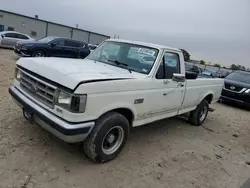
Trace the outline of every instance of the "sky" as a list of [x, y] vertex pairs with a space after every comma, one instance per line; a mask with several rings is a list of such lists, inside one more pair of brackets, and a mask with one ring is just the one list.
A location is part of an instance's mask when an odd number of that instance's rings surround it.
[[191, 54], [191, 59], [204, 60], [213, 64], [218, 63], [222, 65], [229, 66], [233, 63], [243, 65], [250, 68], [250, 0], [156, 0], [152, 1], [146, 0], [58, 0], [1, 0], [1, 9], [10, 11], [30, 16], [39, 15], [39, 18], [72, 26], [78, 24], [80, 28], [111, 36], [118, 35], [123, 39], [135, 40], [160, 44], [185, 49]]

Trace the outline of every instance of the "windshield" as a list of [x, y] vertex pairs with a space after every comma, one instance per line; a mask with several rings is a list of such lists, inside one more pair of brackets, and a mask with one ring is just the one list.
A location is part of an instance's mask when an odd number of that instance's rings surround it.
[[[118, 42], [112, 42], [106, 41], [108, 42], [105, 42], [89, 55], [87, 58], [88, 59], [97, 61], [115, 66], [121, 67], [128, 70], [137, 72], [145, 74], [149, 74], [158, 55], [159, 51], [156, 49], [144, 46], [137, 45], [133, 44]], [[148, 57], [150, 56], [150, 60]]]
[[37, 40], [37, 42], [44, 43], [48, 43], [57, 38], [58, 37], [47, 37]]
[[250, 85], [250, 75], [249, 73], [239, 72], [234, 72], [230, 74], [225, 78], [228, 79], [238, 81], [246, 83], [249, 83]]

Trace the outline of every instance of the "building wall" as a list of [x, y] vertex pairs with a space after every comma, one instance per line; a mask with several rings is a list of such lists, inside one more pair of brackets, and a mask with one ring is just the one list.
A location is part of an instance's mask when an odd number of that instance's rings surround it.
[[72, 39], [78, 40], [83, 42], [88, 43], [89, 36], [89, 32], [86, 32], [75, 29], [73, 29], [73, 34]]
[[48, 30], [47, 35], [49, 36], [53, 36], [64, 37], [71, 38], [71, 36], [72, 28], [62, 26], [49, 23], [48, 24]]
[[[40, 20], [22, 15], [20, 15], [6, 11], [4, 11], [0, 10], [0, 26], [4, 24], [4, 30], [7, 30], [9, 26], [10, 27], [14, 28], [14, 31], [20, 32], [28, 35], [32, 37], [37, 39], [42, 38], [46, 36], [55, 36], [71, 38], [88, 43], [95, 44], [99, 44], [106, 39], [110, 37], [107, 36], [99, 35], [98, 34], [74, 28], [67, 26], [62, 25], [49, 22], [45, 20]], [[33, 31], [36, 32], [36, 36], [32, 36], [31, 32]]]
[[92, 44], [99, 44], [105, 40], [109, 38], [109, 37], [99, 35], [92, 33], [90, 33], [89, 43]]
[[[41, 21], [24, 17], [18, 16], [17, 15], [4, 12], [0, 11], [0, 25], [4, 25], [4, 29], [7, 30], [9, 26], [10, 27], [14, 28], [15, 31], [23, 33], [28, 35], [34, 38], [41, 38], [45, 36], [46, 36], [46, 22]], [[36, 36], [32, 36], [31, 33], [31, 31], [35, 31], [36, 32]]]

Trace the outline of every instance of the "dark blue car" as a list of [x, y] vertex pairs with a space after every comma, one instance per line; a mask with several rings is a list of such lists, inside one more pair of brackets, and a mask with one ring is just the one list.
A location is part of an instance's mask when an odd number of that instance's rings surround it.
[[18, 42], [14, 48], [14, 52], [19, 55], [25, 57], [56, 57], [75, 58], [85, 58], [90, 52], [88, 45], [82, 42], [73, 40], [72, 39], [57, 37], [46, 37], [39, 40], [32, 42]]

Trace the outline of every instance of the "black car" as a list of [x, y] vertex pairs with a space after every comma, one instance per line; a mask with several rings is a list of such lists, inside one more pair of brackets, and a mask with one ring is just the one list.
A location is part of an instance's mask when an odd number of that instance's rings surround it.
[[191, 72], [193, 72], [199, 74], [201, 73], [199, 67], [193, 64], [188, 64], [190, 63], [185, 62], [185, 70]]
[[14, 48], [14, 52], [19, 55], [25, 57], [56, 57], [75, 58], [85, 58], [90, 52], [88, 45], [82, 42], [73, 40], [72, 39], [57, 37], [46, 37], [39, 40], [32, 42], [18, 42]]
[[200, 73], [200, 68], [199, 70], [198, 66], [185, 62], [185, 73], [186, 79], [196, 79], [197, 77]]
[[234, 102], [245, 106], [249, 108], [250, 108], [250, 72], [237, 71], [230, 74], [225, 78], [225, 82], [224, 87], [222, 91], [221, 97], [222, 101]]

